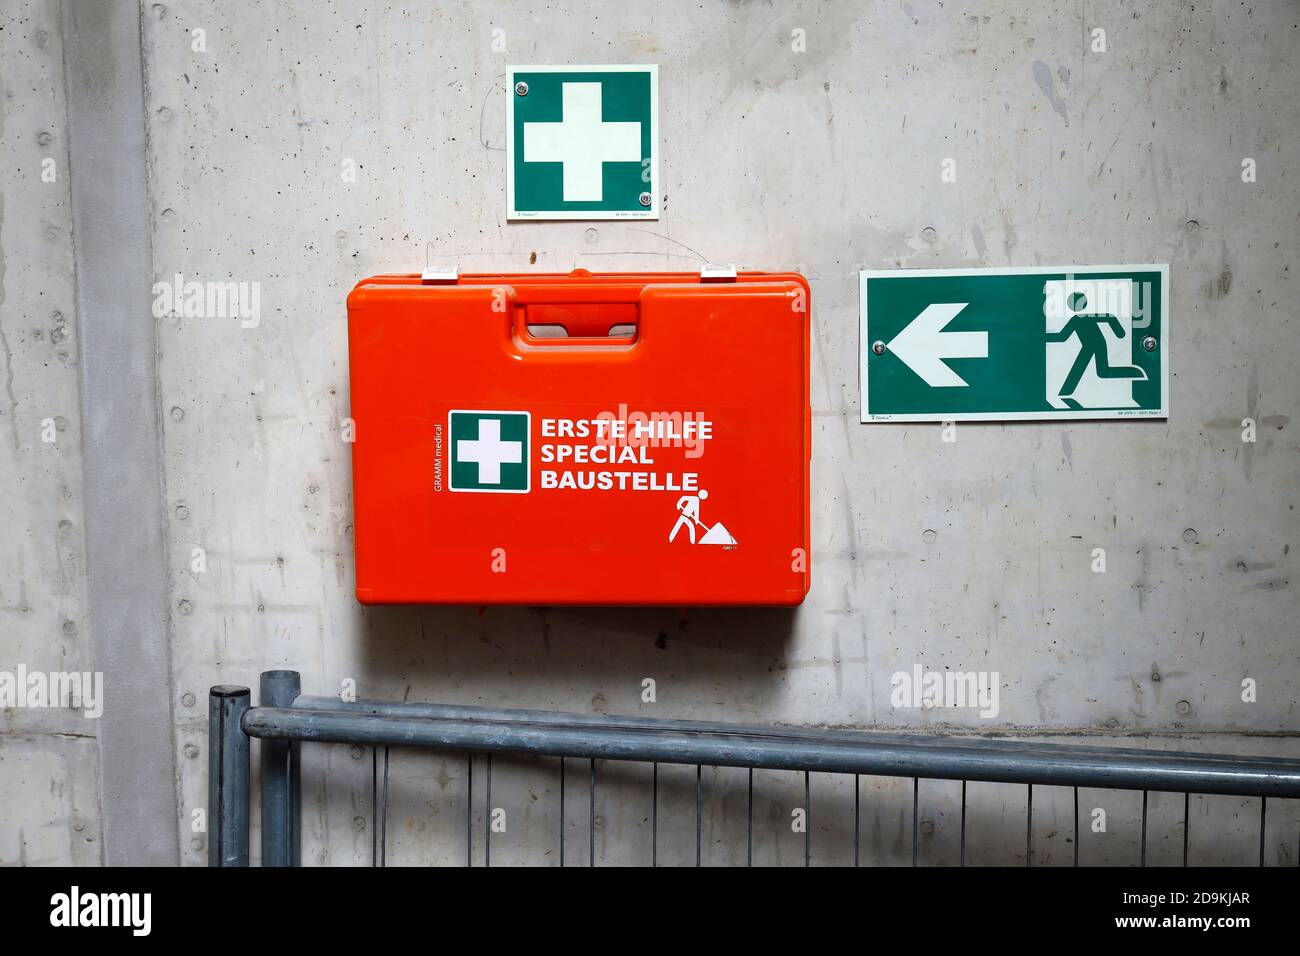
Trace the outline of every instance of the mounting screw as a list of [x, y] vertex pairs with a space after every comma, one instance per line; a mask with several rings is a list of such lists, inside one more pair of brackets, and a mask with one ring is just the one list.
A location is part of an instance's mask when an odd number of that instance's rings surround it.
[[644, 207], [649, 207], [652, 202], [652, 195], [648, 192], [644, 192], [640, 194], [639, 199], [640, 204]]
[[519, 96], [523, 96], [527, 95], [529, 88], [527, 82], [521, 81], [516, 83], [514, 88], [517, 95]]
[[886, 350], [886, 344], [881, 340], [877, 340], [872, 344], [871, 349], [875, 355], [883, 355]]
[[1154, 351], [1157, 346], [1157, 339], [1153, 336], [1148, 335], [1142, 339], [1142, 347], [1149, 352]]

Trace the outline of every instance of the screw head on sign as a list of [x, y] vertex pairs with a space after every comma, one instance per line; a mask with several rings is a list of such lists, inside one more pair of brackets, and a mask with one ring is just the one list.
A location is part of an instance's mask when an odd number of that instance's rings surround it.
[[525, 96], [528, 92], [529, 87], [527, 83], [523, 81], [515, 83], [515, 91], [518, 96]]
[[1157, 345], [1156, 337], [1148, 335], [1142, 341], [1142, 346], [1147, 352], [1154, 351]]
[[646, 207], [650, 206], [652, 199], [650, 192], [642, 192], [639, 197], [639, 201], [642, 206]]
[[875, 355], [883, 355], [886, 349], [885, 342], [878, 340], [872, 344], [871, 349]]

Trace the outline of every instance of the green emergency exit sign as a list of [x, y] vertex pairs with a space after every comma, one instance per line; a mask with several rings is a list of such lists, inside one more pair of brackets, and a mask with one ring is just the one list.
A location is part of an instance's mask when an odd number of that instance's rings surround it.
[[860, 272], [861, 421], [986, 421], [1148, 418], [1168, 417], [1168, 265], [1125, 265], [1121, 266], [872, 271]]

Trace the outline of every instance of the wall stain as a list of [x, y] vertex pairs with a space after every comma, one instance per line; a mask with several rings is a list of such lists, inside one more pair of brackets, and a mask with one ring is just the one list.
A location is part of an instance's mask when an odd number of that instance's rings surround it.
[[[0, 347], [4, 353], [4, 386], [9, 408], [8, 415], [12, 441], [15, 452], [20, 450], [20, 441], [16, 413], [17, 403], [13, 387], [12, 349], [2, 324], [2, 313], [0, 313]], [[6, 272], [3, 242], [4, 212], [4, 195], [0, 192], [0, 309], [5, 303], [5, 282]]]
[[1224, 297], [1230, 292], [1233, 277], [1231, 266], [1225, 262], [1218, 275], [1203, 285], [1203, 293], [1206, 298], [1212, 300]]
[[1032, 66], [1033, 77], [1038, 86], [1050, 103], [1055, 112], [1062, 117], [1067, 127], [1069, 126], [1069, 119], [1067, 107], [1063, 99], [1057, 95], [1055, 82], [1050, 67], [1044, 62], [1040, 60], [1035, 60]]

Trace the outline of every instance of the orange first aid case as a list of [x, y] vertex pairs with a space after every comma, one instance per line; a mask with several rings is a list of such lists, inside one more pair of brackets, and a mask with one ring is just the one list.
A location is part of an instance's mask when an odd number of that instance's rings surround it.
[[466, 275], [429, 283], [417, 275], [380, 276], [361, 281], [348, 297], [357, 597], [363, 603], [634, 605], [796, 605], [809, 588], [809, 360], [810, 296], [807, 281], [799, 274], [740, 272], [716, 282], [697, 273], [595, 274], [579, 269], [569, 274]]

